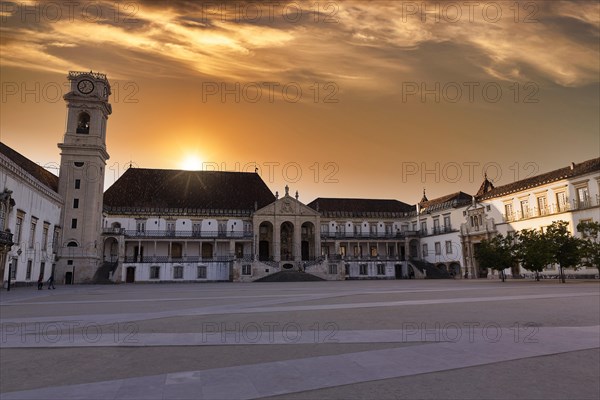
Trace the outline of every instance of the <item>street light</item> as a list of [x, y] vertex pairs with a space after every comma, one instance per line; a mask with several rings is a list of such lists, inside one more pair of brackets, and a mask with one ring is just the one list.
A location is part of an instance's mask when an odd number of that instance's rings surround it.
[[[11, 283], [12, 267], [14, 260], [14, 258], [9, 265], [8, 274], [7, 291], [10, 291], [11, 287]], [[19, 248], [18, 252], [17, 250], [17, 254], [19, 257], [22, 253], [22, 250]]]

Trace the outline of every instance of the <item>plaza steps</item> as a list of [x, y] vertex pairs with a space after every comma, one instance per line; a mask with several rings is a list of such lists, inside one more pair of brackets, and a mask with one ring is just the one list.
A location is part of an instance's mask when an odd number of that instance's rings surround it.
[[109, 278], [114, 272], [118, 266], [118, 262], [103, 262], [96, 272], [94, 276], [94, 284], [110, 284], [115, 283]]
[[410, 260], [409, 264], [420, 271], [425, 274], [425, 279], [452, 279], [449, 273], [445, 270], [441, 269], [437, 267], [433, 264], [428, 262], [416, 260]]
[[295, 282], [318, 281], [326, 281], [321, 278], [311, 274], [305, 272], [295, 271], [281, 271], [256, 280], [253, 282]]

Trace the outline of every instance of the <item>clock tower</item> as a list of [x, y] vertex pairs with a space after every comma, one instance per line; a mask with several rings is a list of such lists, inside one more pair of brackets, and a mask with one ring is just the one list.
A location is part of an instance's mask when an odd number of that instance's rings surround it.
[[59, 193], [64, 201], [62, 209], [62, 231], [54, 279], [59, 283], [91, 283], [101, 262], [102, 243], [101, 238], [103, 199], [105, 168], [109, 155], [106, 149], [106, 129], [108, 116], [113, 112], [109, 103], [110, 85], [105, 75], [91, 72], [69, 72], [70, 90], [64, 97], [67, 107], [66, 130], [62, 143], [57, 144], [61, 151], [61, 162], [59, 178]]

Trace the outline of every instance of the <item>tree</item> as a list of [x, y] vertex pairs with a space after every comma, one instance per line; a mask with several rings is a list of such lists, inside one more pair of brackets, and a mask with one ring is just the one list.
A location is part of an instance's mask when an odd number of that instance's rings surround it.
[[515, 238], [518, 240], [515, 250], [517, 258], [525, 269], [535, 272], [536, 276], [536, 281], [539, 281], [539, 274], [547, 265], [552, 263], [553, 259], [552, 249], [547, 236], [538, 230], [529, 229], [525, 229], [515, 234]]
[[504, 270], [514, 265], [516, 260], [513, 243], [513, 236], [509, 234], [505, 237], [500, 234], [487, 241], [485, 238], [475, 250], [475, 257], [480, 267], [498, 270], [503, 282], [505, 281], [505, 277]]
[[581, 261], [580, 239], [572, 236], [568, 228], [568, 222], [564, 221], [555, 221], [547, 228], [546, 235], [553, 254], [553, 262], [558, 264], [562, 283], [565, 283], [563, 268], [572, 268], [577, 269]]
[[582, 264], [589, 267], [596, 267], [600, 275], [600, 223], [595, 221], [582, 221], [577, 226], [577, 230], [582, 233], [583, 239], [581, 239], [581, 252]]

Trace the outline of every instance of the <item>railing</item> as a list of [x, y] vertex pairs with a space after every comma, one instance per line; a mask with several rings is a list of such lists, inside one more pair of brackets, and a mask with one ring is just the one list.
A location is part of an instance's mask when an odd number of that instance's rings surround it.
[[143, 231], [131, 230], [124, 230], [123, 233], [126, 237], [143, 238], [253, 238], [253, 232], [217, 231], [189, 231], [167, 230], [147, 230]]
[[191, 262], [198, 263], [225, 262], [235, 261], [236, 257], [227, 255], [225, 256], [204, 257], [198, 256], [183, 256], [179, 257], [167, 256], [125, 256], [123, 262], [126, 263], [187, 263]]
[[350, 232], [321, 232], [321, 238], [324, 239], [403, 239], [409, 236], [416, 236], [420, 235], [420, 231], [400, 231], [396, 232], [362, 232], [358, 233]]
[[12, 240], [13, 236], [13, 234], [7, 231], [0, 231], [0, 244], [12, 245], [13, 244]]
[[586, 209], [600, 205], [600, 196], [596, 196], [595, 202], [592, 198], [587, 198], [584, 200], [577, 200], [567, 201], [564, 203], [558, 203], [540, 208], [538, 207], [530, 208], [508, 214], [503, 214], [503, 222], [512, 222], [532, 218], [556, 214], [564, 212]]
[[103, 228], [103, 234], [122, 235], [126, 234], [125, 233], [125, 229], [123, 228], [116, 228], [110, 227], [112, 228]]

